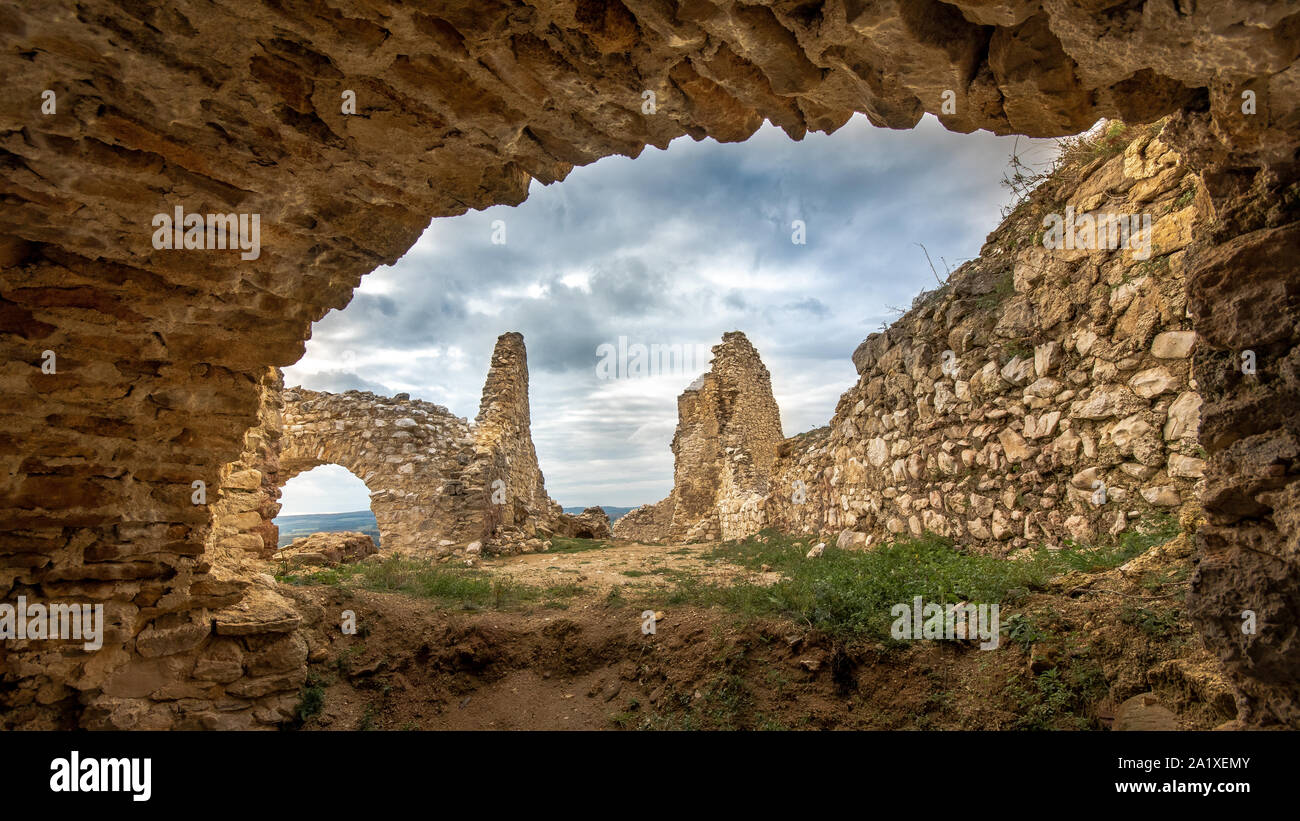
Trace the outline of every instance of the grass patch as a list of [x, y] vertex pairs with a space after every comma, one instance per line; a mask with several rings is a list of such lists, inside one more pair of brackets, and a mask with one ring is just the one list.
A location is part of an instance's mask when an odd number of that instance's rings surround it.
[[541, 588], [514, 582], [477, 569], [437, 564], [430, 560], [392, 556], [380, 562], [364, 562], [304, 574], [286, 573], [276, 576], [280, 582], [297, 585], [324, 585], [354, 587], [371, 591], [400, 593], [467, 609], [511, 609], [525, 605], [570, 598], [584, 592], [581, 586], [570, 584]]
[[1161, 514], [1124, 532], [1120, 536], [1096, 546], [1084, 546], [1072, 543], [1056, 553], [1055, 559], [1062, 564], [1064, 569], [1085, 572], [1099, 572], [1117, 567], [1155, 546], [1169, 541], [1180, 532], [1180, 525], [1171, 515]]
[[1045, 550], [1026, 561], [1011, 561], [959, 552], [948, 539], [932, 535], [887, 543], [872, 551], [843, 551], [829, 545], [821, 558], [805, 559], [806, 541], [767, 530], [753, 538], [724, 543], [714, 549], [713, 556], [755, 570], [766, 564], [785, 578], [768, 586], [754, 584], [720, 585], [683, 577], [668, 595], [669, 603], [691, 603], [722, 606], [749, 616], [777, 616], [790, 618], [844, 638], [875, 638], [890, 641], [891, 608], [920, 594], [927, 602], [954, 603], [965, 601], [984, 603], [1013, 601], [1027, 589], [1041, 589], [1058, 568]]
[[[821, 558], [806, 559], [807, 537], [793, 537], [768, 530], [744, 540], [725, 542], [715, 547], [710, 555], [756, 571], [766, 564], [783, 578], [774, 584], [717, 584], [687, 575], [672, 575], [676, 585], [662, 596], [666, 603], [724, 607], [750, 617], [785, 617], [844, 639], [863, 638], [893, 643], [891, 607], [920, 596], [928, 603], [1015, 604], [1030, 591], [1046, 589], [1049, 579], [1074, 570], [1093, 572], [1113, 568], [1178, 534], [1179, 528], [1173, 517], [1164, 516], [1132, 529], [1102, 546], [1070, 546], [1056, 552], [1041, 548], [1024, 558], [1013, 561], [962, 552], [948, 539], [931, 534], [888, 542], [871, 551], [843, 551], [829, 544]], [[1026, 647], [1051, 635], [1026, 617], [1013, 616], [1004, 623], [1011, 640]]]

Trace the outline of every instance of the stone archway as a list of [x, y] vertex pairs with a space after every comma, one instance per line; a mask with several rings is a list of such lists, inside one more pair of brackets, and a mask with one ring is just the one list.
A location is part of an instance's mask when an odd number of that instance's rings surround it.
[[407, 393], [388, 397], [357, 391], [336, 394], [293, 388], [280, 393], [282, 431], [278, 441], [278, 481], [281, 486], [296, 475], [325, 463], [339, 464], [358, 476], [368, 487], [384, 551], [429, 551], [441, 556], [495, 536], [503, 526], [552, 526], [560, 511], [546, 493], [530, 434], [527, 361], [522, 334], [508, 333], [498, 338], [484, 387], [480, 411], [473, 424], [435, 403], [411, 399]]
[[481, 504], [476, 522], [467, 515], [471, 496], [465, 484], [468, 466], [474, 459], [474, 435], [469, 425], [440, 406], [400, 396], [391, 398], [356, 392], [336, 395], [295, 388], [284, 392], [284, 431], [281, 440], [279, 480], [284, 484], [298, 474], [324, 464], [339, 464], [367, 483], [384, 550], [406, 550], [436, 546], [441, 540], [472, 540], [486, 536]]
[[[929, 111], [954, 130], [1056, 136], [1077, 132], [1106, 115], [1144, 123], [1174, 113], [1173, 146], [1203, 173], [1217, 220], [1196, 240], [1202, 253], [1189, 276], [1190, 304], [1207, 354], [1199, 360], [1211, 519], [1192, 603], [1207, 640], [1224, 657], [1240, 688], [1243, 717], [1251, 723], [1299, 723], [1294, 631], [1244, 636], [1236, 629], [1243, 591], [1256, 591], [1261, 619], [1279, 625], [1300, 623], [1299, 412], [1300, 293], [1291, 260], [1300, 241], [1294, 194], [1300, 99], [1294, 5], [1254, 0], [1226, 5], [1052, 0], [924, 0], [665, 4], [644, 0], [527, 5], [506, 1], [423, 9], [381, 2], [356, 13], [296, 1], [228, 10], [188, 0], [161, 8], [30, 0], [0, 10], [0, 64], [15, 90], [0, 105], [5, 202], [0, 209], [0, 382], [9, 401], [3, 431], [0, 576], [9, 595], [108, 601], [114, 640], [95, 661], [57, 649], [6, 651], [3, 698], [7, 725], [139, 726], [142, 712], [180, 700], [135, 686], [146, 669], [189, 666], [208, 636], [197, 629], [192, 641], [141, 643], [177, 619], [202, 625], [207, 609], [227, 607], [240, 587], [216, 576], [204, 551], [218, 513], [191, 500], [195, 482], [217, 489], [256, 428], [267, 367], [294, 362], [314, 320], [345, 304], [364, 273], [402, 256], [431, 218], [524, 199], [532, 179], [551, 184], [577, 165], [682, 137], [744, 140], [767, 118], [798, 139], [808, 130], [834, 131], [857, 111], [884, 127], [909, 128]], [[155, 248], [152, 217], [183, 214], [259, 215], [258, 251]], [[1261, 366], [1251, 380], [1228, 366], [1243, 349], [1255, 351]], [[270, 478], [239, 472], [253, 496]], [[1250, 205], [1262, 194], [1278, 204], [1261, 210]]]

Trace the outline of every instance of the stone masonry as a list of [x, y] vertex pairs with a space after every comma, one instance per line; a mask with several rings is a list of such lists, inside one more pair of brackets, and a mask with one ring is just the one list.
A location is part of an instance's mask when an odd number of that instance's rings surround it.
[[498, 339], [484, 387], [480, 411], [473, 425], [440, 406], [401, 394], [391, 398], [354, 390], [338, 395], [295, 388], [284, 393], [283, 433], [280, 439], [279, 478], [281, 485], [297, 474], [323, 464], [341, 464], [363, 480], [371, 492], [371, 507], [379, 524], [381, 549], [386, 553], [411, 551], [446, 556], [474, 542], [496, 546], [507, 529], [553, 525], [559, 509], [547, 496], [531, 438], [526, 353], [522, 335], [508, 332]]
[[614, 536], [644, 541], [728, 539], [743, 534], [736, 519], [740, 510], [757, 510], [768, 490], [769, 479], [782, 436], [779, 412], [772, 393], [770, 375], [744, 333], [730, 331], [714, 349], [711, 370], [689, 386], [678, 399], [679, 422], [671, 445], [674, 456], [674, 487], [668, 499], [631, 511], [616, 523]]
[[[1089, 542], [1124, 531], [1133, 521], [1190, 501], [1206, 464], [1197, 439], [1200, 403], [1190, 365], [1196, 339], [1187, 316], [1184, 274], [1196, 211], [1197, 179], [1153, 129], [1142, 129], [1123, 149], [1062, 170], [990, 235], [979, 258], [955, 271], [943, 288], [919, 296], [914, 307], [883, 333], [872, 334], [852, 355], [860, 381], [842, 396], [829, 427], [780, 442], [769, 376], [747, 341], [740, 356], [728, 349], [740, 335], [719, 347], [713, 373], [682, 395], [673, 449], [677, 464], [672, 496], [617, 522], [616, 535], [643, 540], [737, 538], [769, 526], [836, 537], [844, 545], [930, 531], [998, 554], [1033, 543]], [[1067, 206], [1081, 214], [1144, 213], [1152, 215], [1150, 258], [1138, 260], [1139, 249], [1049, 250], [1043, 247], [1042, 217]], [[697, 432], [727, 429], [730, 447]], [[763, 407], [762, 414], [729, 414], [731, 406]], [[743, 481], [730, 481], [736, 466], [744, 467]], [[717, 401], [718, 384], [731, 399]]]
[[[930, 531], [998, 553], [1036, 543], [1093, 543], [1159, 511], [1172, 511], [1193, 498], [1206, 461], [1196, 439], [1201, 401], [1189, 366], [1196, 343], [1186, 309], [1185, 269], [1196, 211], [1197, 179], [1152, 129], [1141, 128], [1123, 150], [1063, 169], [989, 236], [979, 258], [954, 272], [944, 287], [926, 294], [884, 333], [873, 334], [853, 353], [859, 383], [842, 396], [828, 430], [789, 443], [777, 468], [777, 484], [767, 501], [765, 522], [785, 529], [846, 534], [845, 541]], [[1126, 249], [1050, 250], [1043, 247], [1043, 216], [1070, 208], [1080, 214], [1151, 214], [1149, 259]], [[798, 503], [798, 482], [806, 489], [807, 502]]]

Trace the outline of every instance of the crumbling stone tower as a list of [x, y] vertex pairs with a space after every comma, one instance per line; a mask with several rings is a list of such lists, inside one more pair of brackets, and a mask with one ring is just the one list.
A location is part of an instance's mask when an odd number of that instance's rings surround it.
[[614, 533], [621, 538], [683, 539], [694, 540], [725, 538], [741, 533], [743, 520], [758, 514], [782, 437], [779, 410], [772, 393], [769, 373], [750, 341], [739, 331], [724, 334], [722, 343], [714, 347], [711, 370], [693, 382], [678, 399], [679, 422], [671, 445], [674, 455], [674, 488], [668, 499], [630, 513], [619, 521]]

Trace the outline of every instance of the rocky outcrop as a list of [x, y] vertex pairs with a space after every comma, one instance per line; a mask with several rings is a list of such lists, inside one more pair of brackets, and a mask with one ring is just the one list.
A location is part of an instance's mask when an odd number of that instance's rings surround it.
[[607, 539], [612, 537], [610, 519], [602, 507], [587, 507], [581, 514], [572, 514], [564, 513], [559, 516], [554, 527], [555, 535], [572, 538], [595, 539]]
[[277, 561], [289, 566], [321, 566], [355, 562], [380, 552], [368, 534], [346, 531], [337, 532], [317, 533], [295, 539], [288, 545], [278, 550], [273, 558]]
[[[103, 682], [129, 662], [132, 644], [158, 619], [191, 620], [232, 594], [204, 554], [215, 511], [192, 501], [195, 481], [215, 489], [258, 422], [266, 368], [295, 362], [313, 321], [346, 304], [362, 275], [403, 255], [432, 218], [524, 199], [533, 178], [547, 184], [604, 155], [637, 153], [680, 137], [744, 140], [767, 118], [793, 135], [838, 128], [857, 110], [879, 125], [910, 128], [928, 110], [951, 128], [1049, 136], [1076, 132], [1104, 114], [1141, 123], [1175, 111], [1176, 149], [1203, 175], [1217, 222], [1196, 235], [1209, 256], [1189, 273], [1195, 328], [1205, 349], [1203, 426], [1219, 432], [1206, 443], [1212, 533], [1193, 593], [1205, 604], [1200, 623], [1242, 680], [1250, 721], [1296, 723], [1294, 694], [1300, 670], [1290, 639], [1275, 632], [1242, 639], [1232, 632], [1231, 593], [1266, 587], [1257, 604], [1280, 624], [1296, 624], [1300, 585], [1294, 523], [1285, 515], [1296, 481], [1294, 438], [1295, 275], [1276, 254], [1294, 235], [1298, 90], [1294, 8], [1274, 2], [1144, 4], [1025, 0], [806, 4], [496, 3], [428, 8], [386, 2], [332, 7], [253, 3], [227, 8], [186, 0], [155, 6], [57, 0], [0, 8], [0, 71], [17, 91], [0, 101], [1, 189], [0, 388], [6, 398], [0, 455], [0, 584], [9, 596], [105, 603], [117, 612], [109, 644], [91, 659], [53, 646], [4, 648], [2, 701], [7, 726], [95, 725]], [[185, 213], [259, 217], [257, 250], [208, 248], [201, 231], [184, 250], [157, 244], [152, 216]], [[1256, 383], [1211, 374], [1244, 344], [1264, 353]], [[1251, 296], [1274, 295], [1272, 322], [1244, 323]], [[184, 654], [157, 663], [186, 665]]]
[[769, 477], [782, 438], [779, 411], [772, 393], [770, 375], [744, 333], [730, 331], [714, 349], [710, 371], [694, 381], [678, 399], [679, 422], [671, 445], [674, 456], [674, 484], [670, 496], [653, 506], [643, 506], [621, 518], [614, 528], [615, 537], [644, 541], [732, 538], [745, 530], [745, 514], [755, 510], [767, 492]]

